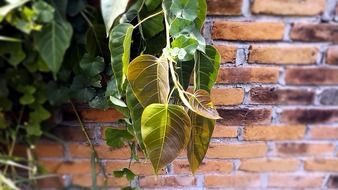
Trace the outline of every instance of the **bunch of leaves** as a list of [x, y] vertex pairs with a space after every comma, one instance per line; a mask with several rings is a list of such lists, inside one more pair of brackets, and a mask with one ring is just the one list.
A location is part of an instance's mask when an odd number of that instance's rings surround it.
[[[201, 163], [206, 153], [216, 120], [220, 118], [210, 98], [210, 92], [216, 80], [220, 64], [220, 55], [214, 47], [206, 44], [201, 32], [206, 16], [206, 0], [160, 0], [116, 1], [101, 0], [101, 6], [106, 26], [106, 31], [109, 36], [109, 47], [111, 54], [111, 64], [119, 96], [125, 101], [130, 113], [130, 124], [133, 132], [140, 146], [149, 158], [156, 173], [177, 157], [183, 149], [187, 149], [187, 154], [192, 172], [194, 173]], [[192, 90], [188, 90], [189, 85]]]

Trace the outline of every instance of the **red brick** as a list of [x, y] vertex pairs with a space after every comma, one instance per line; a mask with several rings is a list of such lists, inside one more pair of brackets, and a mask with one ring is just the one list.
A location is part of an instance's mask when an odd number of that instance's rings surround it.
[[196, 178], [191, 176], [148, 176], [144, 177], [141, 177], [140, 180], [140, 186], [143, 188], [151, 188], [175, 187], [175, 188], [180, 187], [187, 187], [192, 186], [196, 184]]
[[325, 85], [338, 84], [338, 68], [331, 68], [315, 67], [317, 68], [311, 67], [301, 67], [303, 68], [295, 67], [291, 67], [286, 69], [286, 73], [285, 80], [287, 84], [293, 84], [297, 85], [301, 84], [306, 85]]
[[292, 172], [297, 170], [299, 166], [300, 162], [298, 160], [292, 159], [250, 159], [248, 160], [242, 160], [239, 169], [244, 171], [255, 172]]
[[208, 10], [208, 15], [241, 15], [242, 0], [207, 0]]
[[334, 122], [338, 121], [338, 110], [336, 109], [319, 109], [313, 108], [315, 109], [284, 109], [281, 114], [281, 121], [284, 123], [294, 123], [292, 124], [300, 123], [304, 124], [307, 123], [311, 124], [312, 123], [314, 124], [319, 123]]
[[250, 90], [250, 102], [252, 103], [267, 104], [275, 104], [279, 105], [284, 104], [294, 104], [298, 105], [300, 104], [305, 105], [312, 104], [314, 101], [315, 96], [315, 92], [310, 90], [284, 88], [268, 87], [255, 87]]
[[64, 164], [64, 161], [62, 160], [41, 160], [40, 158], [39, 163], [47, 172], [52, 173], [56, 173], [60, 167]]
[[219, 83], [225, 84], [244, 83], [277, 83], [279, 76], [279, 68], [275, 67], [228, 67], [224, 68], [220, 68], [219, 73], [217, 81]]
[[261, 185], [260, 181], [260, 177], [259, 175], [251, 174], [237, 174], [233, 175], [209, 175], [205, 176], [204, 183], [206, 187], [215, 188], [243, 188], [254, 187], [258, 187]]
[[50, 188], [57, 189], [63, 189], [65, 185], [63, 182], [63, 180], [61, 176], [57, 176], [53, 177], [50, 177], [37, 180], [37, 181], [39, 188], [44, 189], [49, 189], [47, 188], [52, 189]]
[[304, 137], [305, 133], [305, 129], [306, 129], [304, 125], [297, 125], [295, 126], [253, 126], [245, 127], [244, 130], [244, 140], [266, 140], [264, 141], [271, 140], [294, 140], [301, 139]]
[[[152, 165], [149, 161], [147, 162], [140, 160], [142, 161], [133, 161], [129, 168], [129, 161], [118, 161], [114, 160], [116, 161], [107, 161], [105, 165], [107, 171], [112, 171], [119, 170], [124, 168], [128, 168], [136, 174], [136, 175], [141, 176], [146, 176], [153, 175], [154, 173], [154, 171]], [[165, 169], [163, 169], [159, 171], [158, 174], [164, 174], [166, 173]]]
[[[87, 187], [92, 187], [92, 179], [91, 175], [85, 174], [83, 175], [76, 175], [72, 176], [72, 183], [76, 185]], [[107, 187], [124, 187], [129, 186], [129, 183], [126, 178], [120, 178], [112, 177], [108, 177], [107, 180]], [[97, 176], [97, 180], [96, 182], [98, 186], [102, 186], [105, 187], [104, 180], [103, 176]]]
[[338, 28], [338, 24], [333, 24], [323, 23], [319, 24], [305, 23], [298, 23], [293, 26], [291, 30], [291, 39], [295, 41], [316, 42], [320, 41], [337, 43], [338, 41], [338, 31], [337, 33]]
[[267, 151], [267, 145], [264, 143], [254, 143], [234, 144], [222, 144], [210, 143], [209, 148], [206, 155], [207, 158], [235, 158], [233, 159], [240, 158], [248, 158], [263, 157], [266, 155]]
[[213, 45], [216, 47], [220, 54], [222, 58], [222, 63], [235, 63], [236, 59], [237, 52], [237, 48], [236, 46], [224, 45]]
[[64, 149], [62, 145], [58, 144], [53, 144], [43, 143], [45, 144], [40, 143], [36, 145], [35, 151], [38, 157], [42, 158], [43, 157], [61, 157], [61, 159], [64, 155]]
[[246, 41], [274, 41], [283, 39], [284, 31], [284, 24], [280, 22], [247, 22], [225, 21], [214, 21], [212, 29], [212, 38], [215, 40], [223, 40]]
[[238, 127], [226, 126], [220, 124], [216, 124], [214, 131], [212, 135], [212, 137], [217, 138], [223, 138], [227, 137], [230, 138], [234, 138], [238, 136]]
[[324, 178], [324, 176], [318, 175], [286, 175], [278, 174], [274, 174], [270, 176], [269, 177], [268, 186], [270, 187], [283, 188], [320, 188], [323, 182]]
[[296, 45], [290, 46], [284, 46], [268, 45], [270, 46], [263, 45], [265, 46], [259, 45], [253, 45], [255, 46], [251, 46], [249, 56], [249, 63], [268, 64], [315, 64], [317, 60], [317, 58], [319, 54], [319, 49], [314, 47], [302, 46], [294, 46]]
[[[107, 159], [129, 159], [130, 157], [130, 151], [129, 147], [126, 146], [119, 149], [114, 149], [106, 145], [97, 145], [99, 146], [95, 146], [95, 148], [100, 158]], [[69, 146], [70, 155], [75, 158], [90, 158], [91, 152], [91, 150], [89, 146], [88, 145], [71, 143]]]
[[318, 159], [306, 160], [304, 166], [305, 170], [312, 171], [316, 171], [333, 172], [338, 172], [338, 160], [337, 158], [333, 158], [331, 159]]
[[[212, 172], [223, 173], [230, 173], [233, 169], [233, 164], [231, 161], [217, 160], [209, 160], [205, 159], [200, 166], [196, 172], [197, 173], [208, 173]], [[191, 172], [188, 160], [175, 160], [173, 163], [173, 165], [174, 173], [179, 174], [191, 174]]]
[[244, 89], [240, 88], [213, 88], [211, 91], [211, 96], [212, 102], [216, 105], [238, 105], [242, 103], [244, 98]]
[[[63, 125], [65, 126], [61, 126], [57, 125], [59, 126], [54, 127], [51, 132], [52, 134], [65, 141], [71, 141], [86, 142], [87, 140], [82, 130], [79, 126], [69, 126]], [[91, 127], [86, 127], [86, 130], [90, 138], [90, 139], [94, 139], [95, 135], [95, 128]]]
[[[123, 119], [123, 117], [122, 113], [119, 112], [114, 109], [103, 110], [90, 108], [86, 109], [80, 109], [76, 110], [78, 111], [81, 118], [84, 122], [115, 122], [121, 119]], [[70, 121], [77, 121], [77, 119], [73, 111], [71, 110], [63, 110], [62, 114], [63, 120], [67, 122]]]
[[245, 108], [241, 109], [236, 108], [232, 109], [219, 109], [218, 111], [220, 115], [223, 119], [218, 122], [224, 125], [228, 125], [235, 126], [240, 125], [261, 124], [266, 124], [271, 122], [272, 113], [271, 109], [249, 109]]
[[305, 16], [312, 16], [320, 14], [324, 11], [325, 7], [325, 0], [300, 0], [302, 1], [296, 0], [254, 0], [253, 4], [251, 9], [253, 13], [258, 14], [282, 15], [288, 15], [292, 16], [296, 15]]
[[310, 135], [312, 139], [319, 139], [323, 140], [328, 139], [334, 140], [338, 139], [338, 127], [322, 126], [313, 126], [310, 131]]
[[[92, 168], [90, 160], [73, 160], [75, 161], [71, 161], [63, 162], [58, 168], [56, 172], [60, 174], [68, 174], [79, 175], [88, 174], [92, 172]], [[96, 168], [97, 172], [99, 171], [99, 167], [97, 166]]]
[[327, 61], [326, 59], [327, 64], [336, 65], [338, 65], [338, 46], [332, 46], [330, 47], [329, 48], [327, 54], [327, 59], [326, 57]]
[[312, 156], [327, 155], [331, 155], [335, 152], [335, 148], [334, 144], [328, 143], [315, 144], [313, 143], [278, 143], [274, 146], [276, 146], [276, 154], [280, 155], [289, 156]]

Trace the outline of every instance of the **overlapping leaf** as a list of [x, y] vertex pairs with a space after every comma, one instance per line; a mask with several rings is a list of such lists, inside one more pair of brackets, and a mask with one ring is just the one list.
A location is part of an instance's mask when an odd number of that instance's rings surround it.
[[221, 61], [221, 59], [220, 55], [216, 49], [212, 46], [208, 45], [206, 48], [206, 53], [198, 52], [197, 55], [195, 62], [195, 79], [194, 83], [195, 87], [195, 90], [203, 89], [209, 92], [214, 85], [217, 78], [218, 73]]
[[189, 116], [190, 115], [192, 127], [190, 140], [188, 144], [187, 151], [187, 155], [192, 173], [196, 173], [195, 172], [202, 162], [203, 158], [204, 158], [209, 146], [210, 139], [214, 129], [215, 124], [215, 120], [206, 118], [197, 114], [193, 112], [190, 112]]
[[128, 71], [127, 78], [135, 95], [142, 106], [145, 107], [151, 104], [156, 103], [166, 103], [170, 89], [169, 84], [169, 72], [168, 63], [167, 59], [163, 57], [157, 58], [151, 55], [141, 55], [133, 60], [128, 67]]
[[117, 84], [120, 94], [124, 91], [126, 87], [125, 83], [128, 66], [130, 59], [130, 51], [133, 29], [133, 25], [127, 23], [123, 23], [118, 25], [111, 31], [109, 38], [109, 47], [111, 54], [111, 62], [114, 75], [117, 82]]
[[194, 112], [204, 117], [211, 119], [221, 119], [211, 100], [210, 95], [207, 91], [203, 90], [196, 90], [193, 95], [189, 98], [189, 102]]
[[146, 107], [142, 115], [141, 126], [142, 124], [142, 135], [147, 152], [150, 160], [156, 173], [162, 168], [172, 161], [180, 154], [181, 150], [185, 148], [189, 140], [191, 127], [191, 123], [190, 119], [188, 115], [185, 111], [183, 107], [175, 105], [161, 104], [153, 104], [147, 107]]

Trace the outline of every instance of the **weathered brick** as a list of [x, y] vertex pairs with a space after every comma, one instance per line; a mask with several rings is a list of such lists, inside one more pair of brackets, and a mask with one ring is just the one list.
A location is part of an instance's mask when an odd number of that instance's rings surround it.
[[[124, 187], [129, 186], [129, 183], [126, 178], [118, 178], [109, 176], [107, 179], [107, 184], [104, 184], [104, 180], [103, 176], [97, 176], [97, 180], [96, 182], [98, 186], [111, 187]], [[91, 175], [85, 174], [83, 175], [76, 175], [72, 176], [72, 183], [83, 187], [92, 187], [92, 179]]]
[[[95, 148], [100, 158], [113, 159], [129, 159], [130, 157], [130, 151], [129, 147], [126, 146], [119, 149], [114, 149], [106, 145], [97, 145], [99, 146], [95, 146]], [[72, 143], [68, 145], [69, 151], [71, 156], [75, 158], [88, 158], [91, 154], [91, 150], [89, 146], [84, 144], [80, 144]]]
[[280, 155], [289, 156], [309, 156], [328, 155], [332, 155], [335, 149], [335, 148], [334, 144], [328, 143], [315, 144], [311, 143], [277, 143], [276, 146], [276, 154]]
[[267, 145], [264, 143], [254, 143], [234, 144], [224, 144], [210, 143], [209, 148], [206, 155], [207, 158], [247, 158], [264, 157], [267, 151]]
[[225, 68], [221, 68], [219, 71], [217, 82], [220, 83], [224, 84], [245, 83], [277, 83], [279, 75], [279, 68], [275, 67], [227, 67]]
[[222, 63], [235, 63], [236, 59], [237, 52], [237, 48], [236, 46], [226, 45], [213, 45], [216, 47], [220, 54], [222, 59]]
[[329, 126], [315, 126], [311, 128], [310, 133], [312, 139], [331, 139], [333, 140], [338, 139], [338, 128], [337, 126], [333, 127]]
[[282, 15], [287, 15], [294, 16], [298, 15], [303, 16], [309, 16], [321, 14], [324, 11], [325, 7], [325, 0], [254, 0], [253, 4], [251, 9], [253, 13], [258, 14]]
[[283, 188], [320, 188], [323, 182], [324, 178], [324, 176], [320, 175], [292, 175], [274, 174], [269, 176], [268, 183], [268, 187]]
[[61, 176], [57, 176], [53, 177], [50, 177], [37, 180], [37, 183], [40, 189], [63, 189], [65, 185], [63, 182], [63, 180]]
[[258, 187], [261, 185], [260, 182], [260, 176], [255, 174], [235, 174], [231, 175], [209, 175], [205, 176], [204, 183], [205, 186], [211, 188], [241, 188]]
[[213, 88], [211, 91], [211, 96], [212, 102], [216, 105], [238, 105], [242, 103], [244, 98], [244, 89], [240, 88]]
[[326, 60], [327, 64], [336, 65], [338, 65], [338, 46], [333, 46], [329, 47], [327, 54]]
[[63, 160], [49, 160], [39, 159], [39, 162], [41, 165], [47, 172], [52, 173], [56, 173], [60, 167], [64, 164]]
[[[155, 174], [152, 166], [150, 162], [145, 162], [144, 160], [138, 161], [133, 161], [129, 168], [129, 162], [128, 160], [124, 161], [119, 161], [113, 160], [115, 161], [107, 161], [105, 165], [106, 170], [108, 171], [112, 171], [119, 170], [123, 168], [128, 168], [136, 174], [136, 175], [141, 176], [147, 176]], [[166, 172], [166, 170], [164, 168], [159, 171], [158, 170], [158, 174], [165, 174]]]
[[287, 46], [274, 46], [268, 45], [270, 46], [263, 45], [265, 46], [259, 45], [255, 45], [250, 47], [249, 56], [249, 63], [268, 64], [315, 64], [317, 60], [317, 58], [319, 54], [319, 49], [314, 47], [289, 45]]
[[140, 186], [143, 188], [156, 188], [162, 187], [160, 188], [167, 187], [185, 187], [192, 186], [196, 184], [196, 178], [191, 176], [148, 176], [144, 177], [141, 177], [140, 180]]
[[[205, 159], [200, 166], [196, 172], [197, 173], [207, 173], [211, 172], [224, 173], [230, 173], [233, 169], [233, 164], [231, 161], [217, 160], [209, 160]], [[173, 165], [174, 173], [181, 174], [191, 174], [191, 172], [188, 160], [175, 160], [173, 163]]]
[[242, 160], [239, 169], [244, 171], [255, 172], [290, 172], [294, 171], [298, 168], [300, 163], [298, 160], [294, 159], [250, 159], [248, 160]]
[[248, 41], [274, 41], [283, 39], [284, 31], [284, 24], [280, 22], [247, 22], [225, 21], [214, 21], [212, 29], [212, 38], [216, 40], [225, 40]]
[[[79, 126], [75, 126], [58, 125], [58, 126], [53, 128], [51, 131], [52, 134], [61, 139], [65, 141], [75, 141], [82, 142], [87, 141], [87, 140], [82, 130]], [[88, 134], [90, 139], [93, 139], [95, 135], [95, 128], [91, 127], [86, 127], [86, 130]]]
[[325, 85], [338, 84], [338, 68], [330, 68], [316, 67], [318, 68], [310, 67], [304, 67], [300, 68], [296, 67], [291, 67], [286, 69], [286, 73], [285, 80], [287, 84], [293, 84], [298, 85], [302, 84], [307, 85]]
[[236, 108], [232, 109], [219, 109], [218, 111], [220, 115], [223, 119], [218, 121], [222, 124], [227, 125], [239, 125], [258, 124], [266, 124], [270, 122], [271, 121], [272, 113], [271, 109], [252, 109], [244, 108], [242, 109]]
[[[76, 111], [78, 111], [81, 118], [84, 122], [115, 122], [123, 118], [123, 114], [114, 109], [103, 110], [97, 109], [79, 109]], [[67, 110], [67, 109], [62, 111], [62, 115], [63, 121], [67, 121], [65, 122], [72, 121], [77, 121], [77, 119], [73, 110]]]
[[338, 187], [338, 175], [332, 175], [329, 177], [328, 184], [329, 189], [330, 188], [337, 189]]
[[[58, 144], [47, 143], [45, 142], [44, 144], [40, 143], [36, 145], [35, 149], [33, 151], [38, 157], [42, 158], [46, 157], [63, 158], [64, 154], [64, 149], [62, 145]], [[27, 145], [17, 144], [14, 149], [13, 155], [20, 157], [27, 157]]]
[[[55, 172], [59, 174], [67, 174], [80, 175], [87, 174], [91, 173], [92, 169], [91, 163], [90, 160], [76, 160], [72, 161], [62, 162], [62, 164], [57, 166], [57, 167], [55, 166], [56, 171]], [[99, 169], [97, 166], [96, 168], [97, 172]]]
[[327, 89], [322, 92], [321, 91], [320, 98], [320, 103], [324, 105], [338, 105], [338, 89]]
[[244, 140], [294, 140], [301, 139], [304, 137], [305, 133], [305, 129], [306, 129], [304, 125], [297, 125], [295, 126], [249, 126], [244, 128], [244, 135], [243, 133]]
[[315, 108], [311, 109], [284, 109], [281, 114], [281, 121], [284, 123], [315, 123], [313, 124], [319, 123], [334, 122], [338, 121], [338, 109], [320, 109]]
[[227, 137], [230, 138], [234, 138], [238, 136], [238, 127], [229, 126], [225, 126], [220, 124], [216, 124], [214, 131], [212, 135], [212, 137], [217, 138], [223, 138]]
[[241, 15], [242, 0], [207, 0], [208, 10], [208, 15]]
[[310, 90], [300, 89], [281, 88], [271, 87], [255, 87], [250, 90], [250, 102], [252, 103], [267, 104], [279, 104], [277, 105], [284, 104], [300, 104], [305, 105], [312, 104], [314, 101], [315, 96], [315, 92]]
[[338, 43], [338, 33], [337, 31], [338, 29], [338, 24], [328, 24], [324, 23], [320, 24], [304, 23], [298, 23], [293, 26], [291, 30], [291, 39], [297, 41], [313, 42], [322, 41]]
[[306, 160], [304, 166], [305, 170], [312, 171], [316, 171], [333, 172], [338, 172], [338, 159], [333, 159], [333, 158], [331, 159], [318, 159]]

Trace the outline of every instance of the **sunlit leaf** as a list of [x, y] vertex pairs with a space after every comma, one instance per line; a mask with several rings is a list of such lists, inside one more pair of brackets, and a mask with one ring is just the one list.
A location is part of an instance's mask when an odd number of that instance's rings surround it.
[[13, 10], [21, 6], [30, 1], [31, 0], [21, 0], [19, 1], [15, 1], [1, 7], [0, 8], [0, 22], [2, 22], [2, 21], [6, 15], [12, 11]]
[[128, 72], [127, 77], [133, 91], [138, 100], [143, 107], [145, 107], [153, 103], [166, 103], [170, 89], [169, 84], [169, 76], [168, 63], [167, 59], [163, 57], [157, 58], [151, 55], [141, 55], [133, 60], [130, 64], [128, 68]]
[[187, 155], [192, 173], [196, 173], [195, 172], [198, 168], [202, 162], [203, 158], [204, 158], [209, 146], [210, 139], [214, 129], [215, 124], [215, 120], [209, 119], [199, 115], [193, 112], [190, 112], [191, 123], [192, 125], [190, 141], [189, 141], [187, 149]]
[[114, 22], [118, 16], [125, 12], [128, 6], [128, 4], [130, 0], [101, 0], [101, 10], [105, 25], [107, 34], [109, 34], [111, 28]]
[[142, 115], [142, 135], [147, 152], [150, 160], [156, 173], [162, 168], [171, 162], [180, 154], [181, 150], [185, 148], [189, 140], [191, 127], [191, 123], [190, 119], [188, 115], [185, 111], [183, 107], [175, 105], [161, 104], [153, 104], [147, 107], [146, 107]]
[[117, 82], [118, 88], [121, 94], [125, 89], [126, 87], [125, 83], [128, 66], [130, 59], [130, 53], [131, 41], [133, 30], [133, 25], [127, 23], [123, 23], [118, 25], [111, 31], [109, 38], [109, 47], [111, 54], [111, 62], [114, 75]]
[[196, 90], [193, 95], [189, 98], [189, 102], [194, 112], [200, 115], [210, 119], [221, 119], [211, 100], [210, 95], [207, 91], [203, 90]]
[[195, 78], [194, 76], [195, 81], [194, 82], [195, 90], [203, 89], [209, 92], [214, 85], [217, 78], [218, 73], [221, 61], [221, 58], [219, 53], [213, 46], [207, 45], [205, 54], [201, 52], [198, 52], [197, 55], [195, 66]]
[[11, 42], [21, 42], [21, 39], [11, 37], [3, 36], [0, 35], [0, 41]]

